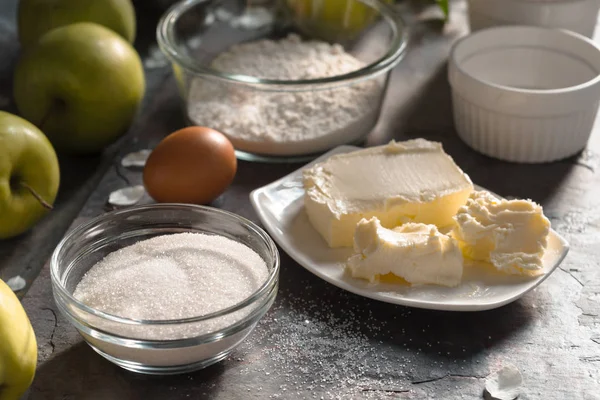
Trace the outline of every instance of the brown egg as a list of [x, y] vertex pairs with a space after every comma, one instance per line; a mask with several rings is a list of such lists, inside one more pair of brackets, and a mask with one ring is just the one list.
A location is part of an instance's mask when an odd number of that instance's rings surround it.
[[237, 167], [237, 162], [232, 144], [224, 135], [217, 131], [206, 127], [188, 127], [177, 131], [164, 138], [156, 147], [147, 160], [143, 173], [143, 183], [150, 196], [158, 202], [205, 204], [210, 202], [222, 194], [231, 183], [235, 175]]

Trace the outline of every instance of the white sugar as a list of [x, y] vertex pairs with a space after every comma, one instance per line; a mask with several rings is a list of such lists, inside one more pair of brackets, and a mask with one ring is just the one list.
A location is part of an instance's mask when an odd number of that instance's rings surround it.
[[[411, 374], [410, 360], [401, 353], [387, 352], [377, 343], [392, 335], [388, 321], [374, 314], [368, 303], [359, 301], [348, 292], [339, 291], [333, 296], [324, 295], [322, 286], [314, 288], [308, 280], [283, 281], [280, 293], [285, 301], [274, 305], [269, 312], [260, 322], [251, 339], [241, 344], [229, 359], [231, 363], [227, 368], [234, 368], [241, 384], [247, 384], [248, 380], [260, 374], [264, 375], [261, 383], [267, 388], [279, 388], [279, 394], [274, 394], [269, 398], [312, 398], [328, 400], [336, 399], [368, 399], [395, 398], [393, 393], [407, 390], [409, 383], [404, 374]], [[402, 320], [409, 313], [410, 309], [396, 309], [395, 315], [389, 318], [390, 325], [398, 323], [395, 319]], [[302, 397], [307, 393], [312, 393], [312, 397]]]
[[[253, 294], [267, 279], [269, 272], [265, 262], [255, 251], [244, 245], [222, 236], [193, 233], [182, 233], [160, 236], [139, 242], [109, 254], [88, 271], [78, 285], [74, 293], [75, 298], [95, 309], [117, 316], [134, 319], [168, 320], [201, 316], [233, 306]], [[174, 327], [158, 326], [148, 331], [154, 338], [165, 339], [173, 336], [190, 337], [186, 332], [172, 332]], [[213, 322], [213, 326], [202, 325], [203, 331], [211, 331], [233, 322], [231, 316]], [[199, 327], [178, 326], [180, 330]]]

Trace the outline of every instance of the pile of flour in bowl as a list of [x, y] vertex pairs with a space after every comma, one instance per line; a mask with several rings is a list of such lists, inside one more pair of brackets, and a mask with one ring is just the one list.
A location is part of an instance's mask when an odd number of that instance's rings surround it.
[[[267, 91], [225, 82], [215, 82], [199, 77], [192, 82], [188, 98], [188, 116], [194, 123], [211, 127], [225, 133], [238, 149], [254, 153], [278, 155], [293, 155], [313, 153], [326, 150], [337, 145], [357, 141], [368, 133], [377, 121], [380, 99], [382, 95], [384, 74], [379, 78], [325, 90], [285, 92]], [[317, 41], [303, 41], [295, 34], [280, 40], [260, 40], [237, 45], [218, 55], [211, 64], [212, 68], [230, 74], [241, 74], [259, 78], [285, 80], [297, 80], [330, 77], [351, 72], [362, 68], [365, 64], [344, 51], [340, 45]]]

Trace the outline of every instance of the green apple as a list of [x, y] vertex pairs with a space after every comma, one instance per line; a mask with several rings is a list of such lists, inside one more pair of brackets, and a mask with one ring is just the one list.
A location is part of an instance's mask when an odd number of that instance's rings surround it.
[[17, 297], [4, 282], [0, 279], [0, 400], [18, 400], [31, 384], [35, 373], [37, 361], [37, 342], [33, 329], [25, 311]]
[[136, 28], [135, 10], [130, 0], [19, 0], [17, 20], [19, 39], [23, 47], [28, 47], [33, 44], [45, 33], [54, 28], [78, 22], [94, 22], [111, 29], [131, 43], [134, 41]]
[[41, 129], [50, 139], [57, 151], [82, 154], [97, 152], [114, 141], [126, 131], [135, 115], [144, 94], [145, 84], [142, 63], [134, 48], [125, 40], [109, 29], [94, 23], [83, 22], [56, 28], [42, 36], [38, 42], [24, 53], [16, 67], [13, 87], [15, 100], [21, 115]]
[[59, 185], [59, 166], [56, 154], [51, 144], [43, 133], [31, 123], [19, 117], [0, 110], [0, 239], [16, 236], [26, 231], [38, 221], [51, 207], [56, 197]]
[[[373, 8], [357, 0], [329, 0], [325, 1], [309, 0], [286, 0], [284, 3], [290, 12], [294, 21], [299, 29], [304, 31], [308, 35], [322, 39], [335, 42], [340, 40], [353, 39], [358, 35], [370, 24], [374, 21], [377, 15], [377, 11]], [[383, 0], [384, 3], [391, 3], [393, 0]]]

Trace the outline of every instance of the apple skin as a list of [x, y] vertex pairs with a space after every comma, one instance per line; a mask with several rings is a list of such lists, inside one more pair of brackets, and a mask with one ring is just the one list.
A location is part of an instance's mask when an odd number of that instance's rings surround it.
[[131, 0], [20, 0], [18, 5], [17, 20], [19, 40], [22, 46], [26, 48], [32, 45], [44, 34], [54, 28], [79, 22], [94, 22], [113, 30], [131, 43], [135, 40], [136, 22], [135, 10]]
[[31, 384], [35, 375], [37, 360], [37, 341], [30, 321], [18, 298], [4, 282], [0, 279], [0, 372], [0, 400], [18, 400]]
[[13, 92], [18, 110], [22, 116], [40, 128], [48, 137], [58, 152], [81, 154], [98, 152], [121, 136], [129, 127], [136, 113], [145, 91], [144, 71], [138, 54], [130, 44], [108, 28], [92, 23], [83, 22], [57, 28], [43, 35], [36, 45], [26, 51], [16, 65]]
[[34, 197], [29, 190], [21, 186], [20, 181], [31, 187], [48, 204], [53, 204], [58, 191], [60, 179], [59, 166], [56, 154], [51, 144], [44, 134], [35, 126], [22, 118], [0, 110], [0, 240], [16, 236], [26, 231], [47, 213], [47, 209]]
[[[364, 29], [376, 19], [377, 15], [377, 11], [371, 7], [364, 4], [356, 0], [329, 0], [325, 1], [303, 0], [285, 0], [283, 3], [287, 8], [291, 15], [293, 20], [299, 29], [310, 36], [333, 42], [355, 39]], [[383, 3], [392, 3], [393, 0], [382, 0]]]

